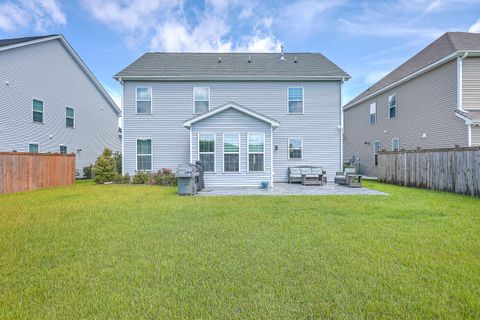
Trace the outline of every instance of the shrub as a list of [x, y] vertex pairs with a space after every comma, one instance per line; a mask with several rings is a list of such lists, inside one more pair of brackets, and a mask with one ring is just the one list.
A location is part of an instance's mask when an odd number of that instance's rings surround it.
[[148, 172], [138, 171], [132, 178], [132, 183], [135, 184], [150, 184], [150, 183], [152, 179], [151, 174], [147, 173]]
[[117, 174], [115, 178], [113, 180], [114, 183], [119, 184], [129, 184], [131, 181], [130, 175], [128, 173], [123, 176], [121, 174]]
[[115, 161], [112, 155], [112, 150], [105, 148], [102, 155], [98, 157], [96, 161], [93, 166], [92, 170], [94, 181], [98, 184], [102, 184], [107, 182], [111, 182], [117, 176], [115, 165]]
[[83, 177], [87, 179], [92, 179], [92, 167], [94, 166], [90, 165], [88, 166], [83, 168]]
[[116, 171], [118, 174], [122, 174], [122, 154], [119, 152], [115, 152], [113, 156], [115, 163]]
[[177, 180], [171, 169], [165, 168], [163, 168], [153, 175], [152, 179], [151, 184], [154, 184], [164, 186], [176, 186], [177, 184]]

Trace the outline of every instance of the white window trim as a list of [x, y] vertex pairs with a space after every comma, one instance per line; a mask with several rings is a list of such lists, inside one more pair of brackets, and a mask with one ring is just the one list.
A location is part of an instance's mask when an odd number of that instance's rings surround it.
[[[370, 103], [369, 107], [370, 109], [369, 110], [370, 114], [369, 121], [371, 125], [373, 125], [377, 124], [377, 105], [376, 101], [372, 103]], [[375, 122], [373, 123], [372, 124], [371, 117], [373, 115], [375, 115]], [[374, 105], [375, 112], [373, 114], [372, 111], [371, 112], [372, 105]]]
[[29, 153], [31, 153], [30, 150], [30, 145], [37, 145], [37, 153], [40, 153], [40, 144], [38, 143], [33, 142], [29, 142], [27, 145], [27, 149]]
[[[65, 109], [65, 119], [70, 118], [74, 119], [73, 120], [73, 127], [68, 127], [65, 122], [65, 127], [70, 129], [74, 129], [76, 126], [76, 122], [75, 118], [76, 114], [76, 110], [75, 108], [70, 106], [66, 106]], [[67, 116], [67, 108], [69, 108], [73, 109], [74, 114], [73, 117], [71, 117]]]
[[397, 141], [398, 145], [398, 149], [397, 151], [401, 150], [400, 149], [400, 145], [399, 138], [393, 138], [391, 142], [391, 150], [394, 151], [395, 151], [394, 148], [394, 141]]
[[[290, 86], [292, 87], [287, 87], [287, 103], [286, 101], [287, 114], [292, 115], [298, 114], [296, 115], [304, 114], [305, 110], [305, 99], [304, 94], [305, 96], [305, 90], [303, 86]], [[301, 113], [297, 112], [290, 112], [289, 109], [289, 102], [292, 101], [299, 101], [297, 100], [290, 100], [289, 97], [289, 89], [293, 88], [301, 88], [302, 90], [302, 111]]]
[[[153, 139], [151, 138], [138, 138], [136, 139], [135, 148], [135, 155], [136, 153], [135, 160], [135, 164], [136, 172], [140, 172], [140, 171], [138, 168], [138, 141], [141, 140], [150, 140], [151, 142], [151, 155], [150, 153], [151, 159], [151, 169], [149, 170], [141, 170], [143, 172], [153, 172], [154, 164], [154, 160], [153, 153], [154, 155], [153, 143]], [[139, 154], [142, 155], [149, 155], [147, 154]]]
[[[295, 137], [291, 137], [293, 138], [288, 138], [287, 146], [287, 150], [288, 160], [302, 160], [304, 157], [304, 149], [303, 138]], [[290, 140], [293, 139], [300, 139], [301, 141], [301, 157], [299, 158], [290, 158]]]
[[[36, 99], [37, 98], [32, 98], [32, 104], [31, 108], [32, 112], [31, 117], [32, 115], [32, 122], [35, 123], [40, 124], [44, 124], [45, 122], [45, 104], [44, 100]], [[33, 116], [33, 112], [40, 112], [33, 109], [33, 102], [34, 100], [41, 101], [42, 103], [43, 108], [42, 115], [42, 122], [34, 121]]]
[[[197, 160], [201, 161], [200, 160], [200, 153], [205, 154], [213, 154], [214, 156], [214, 168], [213, 172], [211, 171], [205, 171], [206, 174], [211, 173], [215, 173], [217, 172], [216, 167], [216, 151], [217, 147], [216, 138], [216, 134], [213, 132], [198, 132], [197, 135]], [[212, 152], [200, 152], [200, 135], [209, 135], [207, 134], [213, 135], [214, 139], [214, 151]]]
[[[222, 167], [223, 171], [222, 172], [227, 174], [234, 173], [232, 174], [241, 173], [241, 134], [239, 133], [231, 132], [233, 133], [227, 132], [222, 134]], [[239, 156], [239, 171], [225, 171], [225, 160], [224, 155], [227, 154], [238, 154]], [[237, 135], [238, 137], [239, 147], [239, 151], [237, 152], [225, 152], [225, 135]]]
[[[199, 113], [195, 112], [195, 101], [196, 103], [195, 94], [195, 89], [200, 88], [207, 88], [208, 90], [208, 108], [206, 112], [210, 111], [210, 87], [206, 86], [195, 86], [193, 87], [192, 96], [192, 113], [195, 114], [202, 114], [203, 112], [202, 113], [198, 112]], [[204, 100], [197, 100], [199, 101], [203, 101], [204, 103]]]
[[68, 154], [68, 146], [65, 144], [60, 144], [59, 146], [59, 150], [58, 148], [60, 155], [61, 153], [61, 147], [66, 147], [67, 149], [66, 153], [64, 154]]
[[[153, 94], [153, 90], [152, 86], [136, 86], [135, 89], [135, 114], [138, 115], [149, 115], [153, 114], [153, 97], [152, 99]], [[142, 101], [150, 101], [151, 106], [150, 107], [150, 112], [148, 113], [138, 113], [138, 101], [139, 101], [137, 96], [138, 94], [138, 89], [142, 89], [145, 88], [150, 89], [150, 100], [139, 100]]]
[[[388, 97], [388, 117], [389, 119], [393, 119], [397, 117], [398, 111], [398, 100], [396, 92]], [[391, 98], [394, 97], [395, 95], [395, 116], [393, 117], [389, 116], [391, 115], [390, 111], [392, 107], [390, 105]]]
[[[252, 133], [247, 133], [247, 174], [248, 172], [257, 173], [264, 173], [266, 172], [265, 161], [266, 148], [265, 145], [266, 140], [264, 132], [250, 132]], [[263, 136], [263, 152], [250, 152], [249, 147], [249, 138], [251, 134], [254, 135], [259, 134]], [[251, 154], [263, 154], [263, 170], [261, 171], [250, 171], [249, 168], [250, 160], [249, 155]]]

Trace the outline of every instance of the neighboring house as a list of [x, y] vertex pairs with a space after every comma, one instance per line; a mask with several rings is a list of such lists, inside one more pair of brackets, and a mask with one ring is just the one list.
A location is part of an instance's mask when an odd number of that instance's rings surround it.
[[344, 106], [345, 130], [344, 139], [346, 159], [359, 158], [361, 173], [376, 177], [376, 153], [380, 150], [443, 148], [474, 146], [480, 146], [480, 34], [456, 32], [450, 32], [445, 34], [365, 91]]
[[207, 186], [229, 185], [244, 186], [257, 186], [263, 181], [287, 182], [287, 167], [307, 165], [323, 166], [331, 178], [341, 167], [341, 104], [342, 84], [350, 76], [322, 55], [317, 53], [291, 53], [287, 54], [273, 53], [148, 53], [114, 76], [123, 85], [123, 171], [131, 175], [138, 171], [155, 171], [165, 168], [176, 169], [179, 165], [200, 160], [205, 164]]
[[82, 168], [92, 163], [106, 146], [116, 152], [121, 150], [121, 138], [119, 134], [119, 120], [120, 110], [62, 35], [50, 35], [48, 36], [34, 37], [0, 40], [0, 152], [9, 152], [76, 153], [77, 176]]

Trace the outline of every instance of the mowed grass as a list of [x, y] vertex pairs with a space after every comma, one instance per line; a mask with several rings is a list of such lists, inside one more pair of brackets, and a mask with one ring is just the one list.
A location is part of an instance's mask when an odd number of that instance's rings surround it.
[[88, 182], [78, 182], [75, 186], [0, 196], [0, 319], [319, 319], [365, 319], [378, 318], [401, 319], [429, 319], [480, 318], [480, 199], [451, 194], [391, 186], [368, 182], [369, 187], [390, 193], [389, 196], [192, 197], [178, 197], [175, 189], [150, 186], [116, 185], [101, 186]]

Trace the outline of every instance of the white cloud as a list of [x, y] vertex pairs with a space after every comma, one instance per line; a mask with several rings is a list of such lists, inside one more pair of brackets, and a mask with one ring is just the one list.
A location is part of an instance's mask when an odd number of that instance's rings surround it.
[[386, 76], [390, 71], [388, 70], [375, 70], [377, 71], [372, 71], [367, 73], [364, 79], [366, 84], [369, 85], [371, 85], [375, 83], [379, 80]]
[[16, 2], [8, 1], [0, 4], [0, 29], [7, 32], [13, 32], [18, 30], [32, 27], [36, 32], [43, 32], [53, 26], [66, 25], [67, 21], [66, 15], [62, 10], [58, 0], [24, 0]]
[[478, 19], [469, 29], [468, 31], [474, 33], [480, 33], [480, 19]]
[[[165, 51], [214, 51], [218, 52], [241, 51], [272, 51], [279, 47], [280, 42], [273, 34], [271, 28], [272, 21], [265, 17], [251, 17], [254, 13], [253, 2], [246, 0], [206, 0], [203, 8], [187, 7], [182, 0], [156, 0], [152, 1], [144, 0], [119, 1], [109, 0], [84, 0], [84, 6], [92, 15], [95, 19], [108, 26], [121, 34], [127, 43], [133, 47], [139, 44], [146, 44], [150, 50]], [[242, 30], [248, 30], [243, 33], [234, 35], [231, 26], [242, 23]], [[259, 21], [253, 25], [248, 25], [248, 20]]]

